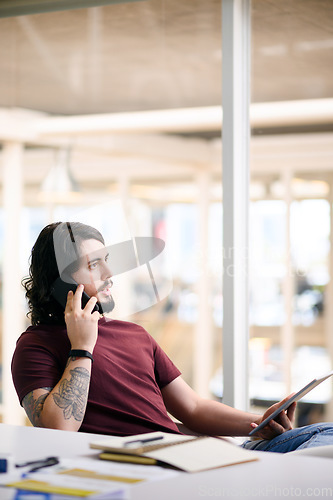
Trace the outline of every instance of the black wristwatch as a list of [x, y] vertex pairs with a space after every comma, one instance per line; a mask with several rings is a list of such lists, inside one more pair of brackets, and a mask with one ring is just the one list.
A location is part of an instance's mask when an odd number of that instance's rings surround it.
[[69, 357], [86, 357], [91, 359], [91, 361], [94, 361], [92, 354], [89, 351], [83, 350], [72, 349], [69, 354]]

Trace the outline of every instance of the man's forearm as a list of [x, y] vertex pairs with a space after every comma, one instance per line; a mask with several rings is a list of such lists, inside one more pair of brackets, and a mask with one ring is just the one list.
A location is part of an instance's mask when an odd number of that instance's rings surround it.
[[41, 423], [43, 427], [49, 427], [67, 430], [77, 431], [81, 425], [85, 414], [88, 396], [91, 370], [91, 360], [87, 358], [69, 358], [67, 365], [62, 378], [45, 400], [43, 410], [41, 416]]
[[239, 436], [246, 436], [252, 429], [250, 424], [260, 418], [260, 416], [236, 409], [215, 401], [200, 399], [196, 407], [192, 413], [188, 421], [184, 423], [186, 426], [195, 431], [202, 434], [212, 435]]

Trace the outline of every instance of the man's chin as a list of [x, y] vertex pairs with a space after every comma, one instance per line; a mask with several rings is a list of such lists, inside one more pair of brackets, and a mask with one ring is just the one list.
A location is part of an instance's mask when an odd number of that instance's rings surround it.
[[111, 312], [114, 308], [115, 307], [115, 303], [112, 297], [110, 296], [109, 298], [105, 299], [105, 298], [101, 301], [98, 302], [101, 310], [101, 313], [107, 313]]

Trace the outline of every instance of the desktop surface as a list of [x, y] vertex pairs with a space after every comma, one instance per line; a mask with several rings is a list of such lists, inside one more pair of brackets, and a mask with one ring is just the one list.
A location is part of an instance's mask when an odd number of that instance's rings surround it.
[[[180, 472], [173, 479], [136, 484], [130, 487], [129, 498], [135, 500], [170, 500], [189, 500], [207, 498], [309, 498], [313, 497], [322, 498], [333, 497], [333, 491], [332, 458], [326, 458], [300, 455], [296, 453], [282, 454], [252, 451], [260, 459], [256, 461], [193, 474]], [[92, 434], [0, 424], [0, 440], [2, 453], [11, 453], [15, 462], [38, 459], [53, 456], [64, 458], [87, 457], [95, 461], [98, 456], [97, 452], [89, 447], [89, 443], [98, 439], [103, 439], [103, 435]], [[1, 487], [1, 500], [15, 500], [15, 491]]]

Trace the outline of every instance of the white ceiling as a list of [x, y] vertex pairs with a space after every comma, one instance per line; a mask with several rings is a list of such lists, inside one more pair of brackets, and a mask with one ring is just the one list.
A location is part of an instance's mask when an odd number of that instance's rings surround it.
[[[85, 9], [0, 19], [0, 106], [25, 108], [65, 115], [147, 110], [217, 105], [221, 104], [221, 0], [145, 0], [135, 2]], [[257, 102], [333, 97], [333, 0], [252, 0], [252, 98]]]
[[[133, 2], [86, 9], [0, 19], [0, 108], [30, 109], [53, 115], [83, 115], [214, 106], [220, 106], [222, 89], [221, 0], [141, 0]], [[252, 0], [252, 101], [256, 103], [333, 98], [333, 0]], [[215, 178], [221, 178], [221, 151], [220, 130], [210, 131], [198, 128], [195, 133], [185, 130], [177, 137], [148, 134], [115, 137], [112, 133], [80, 137], [70, 141], [73, 148], [71, 167], [75, 175], [83, 185], [97, 191], [112, 186], [125, 173], [135, 182], [192, 181], [201, 169], [209, 170]], [[330, 122], [292, 126], [289, 130], [280, 126], [266, 130], [271, 136], [252, 138], [251, 166], [253, 175], [276, 178], [285, 168], [308, 175], [322, 172], [325, 178], [333, 169], [333, 118]], [[44, 147], [24, 150], [24, 184], [30, 191], [30, 202], [34, 204], [39, 186], [54, 160], [54, 150]], [[3, 134], [14, 122], [16, 137], [24, 127], [24, 138], [33, 125], [34, 114], [10, 111], [13, 122], [0, 112], [0, 128]], [[294, 137], [272, 135], [283, 132], [298, 132]], [[258, 126], [257, 135], [263, 131]]]

